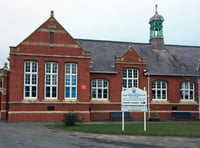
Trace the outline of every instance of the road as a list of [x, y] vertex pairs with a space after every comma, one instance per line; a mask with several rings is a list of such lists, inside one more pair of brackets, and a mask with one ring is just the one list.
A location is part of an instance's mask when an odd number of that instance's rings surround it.
[[92, 134], [75, 132], [71, 132], [62, 130], [54, 129], [50, 129], [44, 125], [49, 123], [9, 123], [0, 121], [0, 148], [94, 148], [92, 147], [99, 148], [180, 148], [178, 147], [185, 148], [200, 148], [200, 138], [190, 138], [168, 137], [164, 137], [142, 136], [130, 136], [114, 135]]

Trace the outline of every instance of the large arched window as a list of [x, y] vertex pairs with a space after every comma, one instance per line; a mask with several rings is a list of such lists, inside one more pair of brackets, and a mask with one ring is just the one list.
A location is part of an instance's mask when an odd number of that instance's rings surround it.
[[91, 88], [92, 92], [91, 90], [92, 95], [91, 93], [92, 99], [96, 100], [94, 99], [101, 100], [106, 100], [108, 99], [109, 89], [109, 81], [104, 79], [95, 79], [93, 80], [92, 80], [91, 84], [92, 90]]
[[38, 63], [35, 61], [25, 61], [24, 64], [24, 98], [29, 99], [35, 99], [37, 98], [37, 94], [38, 80]]
[[48, 99], [57, 99], [57, 93], [58, 77], [58, 64], [55, 62], [46, 62], [45, 65], [45, 98]]
[[65, 99], [77, 99], [77, 76], [78, 70], [77, 66], [78, 67], [76, 63], [66, 63], [65, 66]]
[[180, 92], [181, 100], [194, 100], [194, 83], [189, 81], [183, 81], [185, 82], [181, 82], [180, 87]]
[[156, 80], [157, 81], [153, 81], [152, 86], [152, 99], [157, 100], [163, 100], [167, 99], [167, 82], [166, 81]]

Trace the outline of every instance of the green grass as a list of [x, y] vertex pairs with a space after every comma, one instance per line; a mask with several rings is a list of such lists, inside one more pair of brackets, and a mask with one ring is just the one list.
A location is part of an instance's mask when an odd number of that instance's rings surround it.
[[64, 124], [60, 124], [50, 125], [47, 127], [52, 128], [58, 128], [60, 129], [74, 131], [92, 133], [105, 134], [109, 134], [120, 135], [118, 134], [125, 135], [137, 135], [156, 136], [171, 136], [190, 137], [200, 137], [200, 123], [198, 122], [188, 122], [182, 123], [184, 122], [177, 123], [179, 122], [173, 123], [157, 123], [159, 122], [154, 123], [150, 122], [151, 123], [147, 123], [147, 130], [148, 131], [144, 132], [144, 127], [143, 123], [129, 123], [125, 124], [125, 130], [123, 133], [121, 129], [121, 124], [79, 124], [75, 126], [65, 126]]

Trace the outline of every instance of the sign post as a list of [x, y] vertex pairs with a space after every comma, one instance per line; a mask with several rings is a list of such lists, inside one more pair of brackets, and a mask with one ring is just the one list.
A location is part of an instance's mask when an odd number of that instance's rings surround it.
[[124, 111], [122, 111], [122, 131], [124, 131]]
[[146, 133], [146, 120], [147, 104], [147, 95], [146, 91], [138, 88], [130, 88], [124, 91], [122, 91], [121, 98], [121, 102], [122, 118], [122, 131], [124, 131], [124, 113], [125, 111], [129, 111], [144, 112], [144, 130]]

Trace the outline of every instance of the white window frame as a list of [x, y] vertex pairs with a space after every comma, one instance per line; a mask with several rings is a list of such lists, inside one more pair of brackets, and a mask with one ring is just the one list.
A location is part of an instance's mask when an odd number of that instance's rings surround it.
[[[38, 62], [34, 61], [25, 61], [24, 64], [24, 99], [37, 99], [38, 87]], [[30, 89], [29, 90], [29, 95], [26, 95], [26, 88]], [[33, 96], [33, 89], [35, 86], [35, 96]], [[29, 65], [30, 63], [29, 68], [27, 64], [29, 63]], [[35, 68], [33, 67], [36, 66]], [[34, 83], [35, 81], [35, 85]], [[34, 65], [35, 64], [37, 65]]]
[[[64, 92], [65, 92], [64, 96], [66, 100], [69, 99], [77, 99], [77, 82], [78, 76], [77, 78], [78, 69], [78, 65], [75, 63], [65, 63], [65, 85], [64, 90], [65, 88]], [[68, 96], [67, 93], [67, 88], [68, 90]]]
[[91, 94], [92, 100], [108, 100], [109, 96], [109, 81], [105, 79], [93, 79], [91, 82]]
[[[46, 62], [45, 65], [45, 99], [57, 99], [58, 95], [58, 63], [54, 62]], [[55, 92], [56, 93], [54, 97], [53, 95], [53, 91], [54, 87], [56, 89]], [[49, 88], [49, 96], [47, 96], [47, 88]], [[47, 67], [48, 66], [50, 67]], [[48, 68], [50, 69], [47, 69]]]
[[[195, 90], [195, 86], [194, 82], [190, 81], [183, 81], [182, 83], [181, 81], [180, 88], [180, 97], [181, 101], [194, 101]], [[192, 97], [191, 95], [192, 92]]]
[[138, 87], [139, 81], [139, 70], [135, 68], [123, 68], [122, 77], [122, 85], [123, 89], [122, 89], [123, 91], [129, 88], [133, 88], [134, 87], [138, 88], [139, 86]]
[[[168, 85], [167, 87], [167, 82], [162, 80], [156, 80], [152, 82], [152, 99], [155, 100], [167, 100], [167, 89]], [[155, 96], [153, 92], [153, 91], [155, 91]], [[154, 86], [155, 84], [155, 88]], [[160, 91], [160, 95], [159, 93]], [[166, 93], [163, 93], [164, 92]]]

